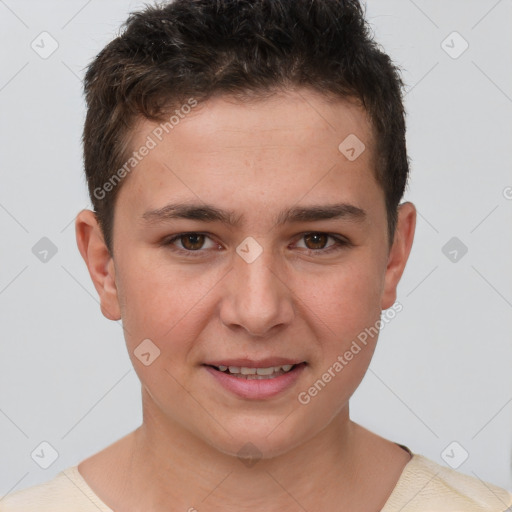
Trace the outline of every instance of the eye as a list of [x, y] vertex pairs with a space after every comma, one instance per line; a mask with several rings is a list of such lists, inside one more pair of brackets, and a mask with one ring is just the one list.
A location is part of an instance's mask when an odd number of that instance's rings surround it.
[[[220, 246], [211, 239], [206, 233], [194, 232], [187, 232], [174, 235], [161, 241], [161, 245], [168, 247], [175, 253], [188, 257], [199, 257], [205, 254], [205, 250], [218, 250]], [[308, 232], [301, 235], [300, 241], [304, 240], [305, 244], [301, 247], [299, 243], [294, 246], [311, 255], [323, 255], [340, 250], [351, 245], [349, 241], [332, 234], [321, 232]], [[329, 239], [335, 241], [327, 246]]]
[[[178, 253], [184, 254], [188, 256], [194, 256], [197, 254], [190, 254], [195, 252], [200, 253], [202, 249], [210, 249], [215, 247], [215, 243], [204, 233], [191, 232], [189, 233], [182, 233], [171, 237], [163, 241], [161, 245], [170, 246], [176, 246], [174, 250]], [[210, 245], [205, 247], [204, 245], [206, 240], [210, 240]], [[177, 244], [181, 244], [181, 247]]]
[[[323, 254], [342, 249], [345, 246], [351, 245], [348, 241], [336, 236], [321, 232], [312, 232], [303, 234], [300, 240], [305, 240], [305, 249], [311, 253], [321, 253]], [[326, 246], [327, 242], [330, 238], [335, 242]]]

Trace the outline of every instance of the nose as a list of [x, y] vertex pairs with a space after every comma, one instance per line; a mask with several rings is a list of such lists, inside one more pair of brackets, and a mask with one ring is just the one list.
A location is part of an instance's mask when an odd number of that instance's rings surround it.
[[290, 324], [294, 316], [293, 293], [287, 282], [284, 267], [270, 251], [265, 250], [251, 263], [238, 255], [234, 255], [233, 267], [227, 276], [228, 280], [220, 309], [220, 313], [223, 324], [232, 329], [243, 329], [250, 335], [256, 337], [267, 337], [278, 329]]

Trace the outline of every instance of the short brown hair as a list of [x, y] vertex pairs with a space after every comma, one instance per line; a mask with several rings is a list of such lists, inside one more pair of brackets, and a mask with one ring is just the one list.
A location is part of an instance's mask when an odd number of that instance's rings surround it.
[[108, 249], [113, 254], [113, 222], [115, 201], [121, 185], [111, 181], [130, 157], [129, 136], [139, 116], [162, 122], [172, 109], [192, 97], [201, 102], [219, 93], [239, 97], [264, 97], [274, 91], [298, 86], [310, 87], [322, 93], [359, 100], [369, 115], [376, 138], [374, 174], [385, 195], [389, 247], [393, 241], [397, 220], [397, 208], [405, 189], [409, 172], [405, 135], [405, 115], [402, 100], [402, 82], [397, 68], [372, 38], [360, 4], [357, 0], [176, 0], [165, 5], [146, 7], [143, 11], [130, 14], [121, 33], [102, 50], [88, 67], [84, 82], [87, 112], [83, 134], [84, 162], [89, 194]]

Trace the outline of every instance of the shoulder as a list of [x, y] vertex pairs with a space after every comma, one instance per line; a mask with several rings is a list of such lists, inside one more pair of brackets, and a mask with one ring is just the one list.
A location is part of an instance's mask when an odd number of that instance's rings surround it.
[[472, 476], [467, 475], [441, 465], [419, 454], [413, 454], [412, 458], [405, 468], [393, 491], [381, 512], [394, 512], [400, 510], [411, 512], [451, 512], [455, 511], [474, 512], [512, 512], [512, 494], [506, 490]]
[[0, 512], [55, 512], [112, 512], [92, 491], [83, 479], [78, 471], [77, 466], [73, 466], [60, 472], [50, 481], [7, 494], [0, 498]]

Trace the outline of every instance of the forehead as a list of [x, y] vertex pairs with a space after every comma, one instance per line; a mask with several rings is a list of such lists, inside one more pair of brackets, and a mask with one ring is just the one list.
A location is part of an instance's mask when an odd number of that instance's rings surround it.
[[138, 211], [163, 207], [171, 199], [181, 201], [191, 200], [222, 204], [228, 203], [234, 208], [261, 207], [282, 209], [283, 205], [315, 203], [319, 201], [340, 202], [344, 197], [361, 202], [371, 203], [381, 191], [374, 178], [372, 128], [365, 111], [353, 101], [329, 98], [313, 91], [302, 89], [297, 91], [276, 94], [268, 98], [243, 102], [227, 96], [215, 97], [192, 108], [177, 106], [167, 122], [140, 120], [133, 131], [130, 146], [131, 150], [138, 151], [144, 146], [151, 146], [128, 177], [119, 194], [129, 197], [131, 209]]
[[[372, 129], [366, 112], [355, 99], [328, 96], [309, 89], [298, 90], [275, 93], [267, 97], [241, 100], [225, 95], [218, 95], [194, 107], [189, 106], [193, 99], [178, 106], [161, 122], [155, 122], [144, 119], [139, 121], [133, 131], [132, 144], [136, 146], [147, 134], [152, 133], [158, 144], [164, 138], [169, 144], [191, 146], [198, 150], [211, 152], [217, 143], [228, 149], [239, 143], [240, 149], [256, 149], [264, 146], [268, 148], [287, 145], [308, 151], [312, 148], [321, 148], [325, 150], [330, 144], [331, 150], [337, 150], [339, 143], [350, 134], [357, 135], [371, 146]], [[233, 146], [226, 145], [227, 139], [232, 142]], [[338, 156], [338, 152], [334, 151], [333, 155]]]

